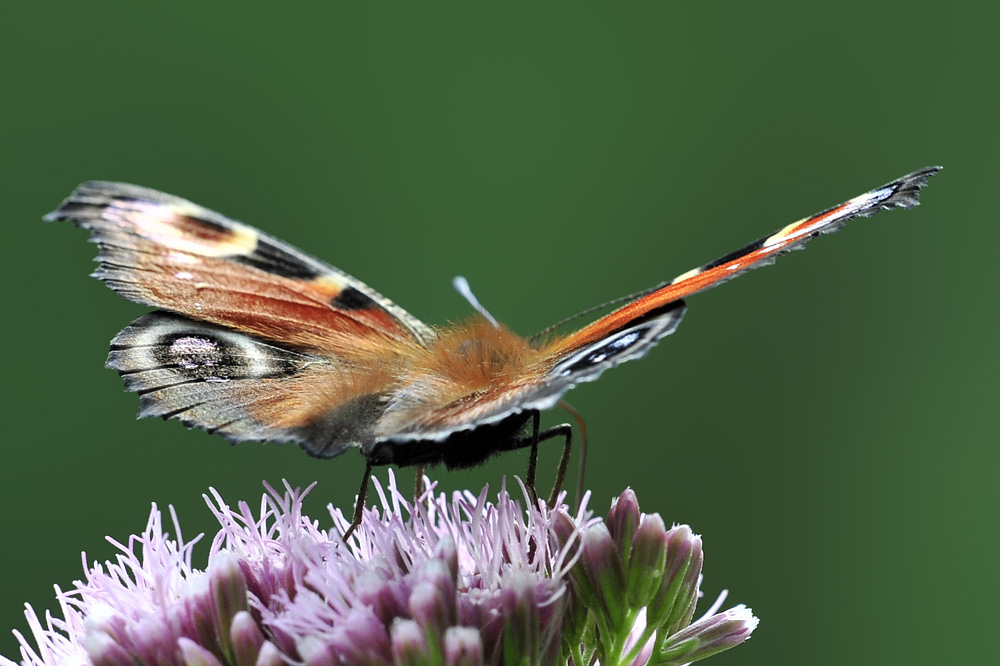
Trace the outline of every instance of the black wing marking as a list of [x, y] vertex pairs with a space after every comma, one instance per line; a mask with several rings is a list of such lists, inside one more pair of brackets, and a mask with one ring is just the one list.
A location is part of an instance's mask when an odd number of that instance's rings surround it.
[[[154, 417], [179, 420], [186, 425], [219, 434], [233, 442], [252, 441], [295, 442], [316, 457], [332, 457], [362, 444], [374, 412], [353, 408], [322, 410], [322, 418], [316, 418], [318, 397], [323, 398], [322, 388], [338, 381], [335, 361], [284, 348], [223, 327], [207, 324], [166, 312], [154, 312], [137, 319], [113, 339], [107, 365], [122, 375], [127, 390], [141, 395], [139, 418]], [[359, 396], [347, 404], [356, 404], [359, 399], [376, 400], [373, 396]]]

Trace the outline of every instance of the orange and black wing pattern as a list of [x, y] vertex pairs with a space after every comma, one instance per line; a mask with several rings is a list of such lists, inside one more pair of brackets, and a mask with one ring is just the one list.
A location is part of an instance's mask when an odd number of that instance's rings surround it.
[[388, 338], [424, 345], [435, 336], [431, 329], [365, 284], [279, 240], [260, 231], [181, 198], [147, 188], [121, 183], [93, 181], [81, 184], [46, 220], [68, 220], [90, 231], [92, 241], [98, 245], [100, 266], [94, 275], [127, 299], [270, 340], [316, 349], [341, 351], [364, 338]]
[[846, 222], [854, 218], [870, 216], [881, 210], [915, 207], [919, 202], [919, 191], [941, 167], [933, 166], [916, 171], [829, 209], [793, 223], [706, 264], [679, 275], [671, 281], [657, 287], [580, 330], [554, 341], [549, 348], [554, 355], [561, 358], [581, 348], [599, 341], [635, 321], [648, 316], [686, 297], [718, 285], [749, 270], [772, 263], [779, 255], [802, 247], [813, 238], [840, 230]]
[[[124, 377], [127, 389], [141, 395], [140, 416], [160, 416], [222, 434], [231, 440], [295, 441], [313, 455], [327, 458], [357, 446], [372, 464], [431, 462], [466, 464], [517, 444], [528, 413], [550, 408], [574, 385], [597, 379], [605, 369], [644, 356], [657, 341], [675, 331], [686, 311], [685, 298], [764, 264], [820, 235], [839, 230], [848, 220], [884, 210], [917, 206], [919, 190], [940, 167], [928, 167], [792, 224], [639, 295], [607, 315], [568, 335], [525, 339], [493, 321], [478, 320], [435, 331], [358, 280], [262, 232], [180, 198], [130, 184], [85, 182], [47, 220], [69, 220], [88, 230], [99, 248], [97, 276], [126, 298], [164, 310], [140, 317], [114, 339], [107, 363]], [[469, 454], [462, 447], [479, 447]]]
[[[519, 371], [508, 377], [502, 376], [491, 386], [440, 404], [425, 404], [400, 416], [388, 411], [386, 417], [395, 417], [394, 428], [382, 434], [384, 439], [402, 442], [446, 438], [455, 431], [503, 421], [521, 413], [552, 408], [565, 393], [579, 383], [595, 380], [607, 369], [626, 361], [642, 357], [662, 338], [674, 332], [686, 312], [685, 298], [737, 276], [750, 269], [769, 264], [781, 254], [801, 247], [812, 238], [839, 230], [849, 219], [871, 215], [881, 210], [912, 207], [918, 204], [918, 192], [940, 167], [929, 167], [912, 173], [827, 210], [786, 226], [720, 258], [680, 275], [670, 282], [651, 289], [593, 323], [567, 335], [552, 337], [524, 351], [517, 364]], [[506, 339], [504, 329], [497, 329], [497, 339]], [[420, 393], [415, 391], [410, 400], [417, 403]], [[399, 395], [409, 395], [405, 387]]]
[[67, 220], [89, 231], [99, 250], [96, 276], [128, 300], [162, 309], [139, 318], [113, 339], [107, 365], [122, 374], [127, 389], [141, 395], [139, 417], [160, 416], [223, 435], [232, 441], [286, 441], [298, 443], [314, 456], [329, 457], [370, 441], [400, 358], [419, 352], [435, 339], [436, 332], [355, 278], [249, 226], [175, 196], [129, 184], [95, 181], [82, 184], [46, 220]]

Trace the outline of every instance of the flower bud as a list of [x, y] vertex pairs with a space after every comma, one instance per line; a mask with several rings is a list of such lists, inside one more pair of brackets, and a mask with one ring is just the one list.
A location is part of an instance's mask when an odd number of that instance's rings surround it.
[[224, 666], [211, 652], [189, 639], [182, 637], [178, 639], [178, 646], [185, 666]]
[[440, 540], [435, 548], [434, 555], [434, 559], [445, 563], [448, 569], [448, 577], [450, 581], [455, 581], [458, 579], [459, 569], [457, 548], [453, 539], [449, 537], [445, 537]]
[[476, 629], [469, 627], [451, 627], [445, 632], [444, 643], [444, 654], [445, 666], [484, 666], [483, 648], [480, 634]]
[[254, 666], [284, 666], [286, 663], [277, 647], [269, 641], [265, 641], [261, 647]]
[[255, 666], [260, 649], [264, 642], [264, 638], [252, 615], [247, 611], [243, 610], [236, 613], [231, 624], [231, 641], [233, 653], [233, 660], [236, 666]]
[[628, 602], [631, 608], [641, 608], [647, 606], [661, 586], [667, 559], [667, 546], [668, 534], [662, 519], [658, 514], [644, 516], [636, 531], [630, 545], [625, 548], [632, 552], [626, 570], [626, 581], [628, 593]]
[[87, 632], [83, 641], [83, 646], [88, 656], [95, 666], [115, 666], [122, 664], [132, 663], [134, 660], [127, 650], [106, 633], [102, 632], [88, 632]]
[[247, 581], [240, 567], [238, 557], [229, 553], [217, 556], [212, 562], [208, 570], [210, 591], [212, 600], [212, 621], [214, 625], [215, 635], [225, 655], [230, 658], [233, 653], [231, 638], [231, 624], [237, 612], [248, 610]]
[[623, 567], [620, 554], [606, 526], [602, 523], [598, 523], [584, 531], [582, 541], [582, 553], [579, 561], [571, 573], [581, 601], [593, 610], [598, 618], [606, 618], [610, 626], [617, 626], [624, 620], [627, 610], [625, 606], [625, 584]]
[[698, 621], [668, 638], [657, 655], [657, 661], [666, 664], [683, 664], [702, 659], [735, 646], [747, 640], [760, 622], [746, 606], [740, 605], [726, 611]]
[[533, 578], [526, 573], [516, 572], [508, 576], [501, 591], [502, 599], [502, 615], [504, 620], [503, 637], [503, 649], [504, 661], [507, 666], [513, 666], [524, 663], [529, 664], [537, 664], [540, 651], [540, 620], [538, 602]]
[[633, 540], [633, 535], [640, 522], [640, 513], [637, 498], [631, 488], [627, 488], [614, 502], [605, 521], [613, 539], [622, 555], [623, 562], [627, 569]]
[[394, 663], [398, 666], [423, 666], [433, 663], [428, 644], [425, 639], [425, 630], [418, 622], [411, 620], [399, 620], [394, 623], [391, 632], [392, 650]]
[[666, 549], [666, 560], [663, 577], [659, 589], [650, 601], [647, 610], [647, 621], [667, 635], [687, 625], [693, 613], [698, 591], [698, 582], [701, 571], [702, 559], [701, 539], [685, 525], [675, 527], [667, 532]]
[[456, 623], [456, 596], [455, 581], [447, 563], [438, 559], [430, 559], [422, 564], [414, 577], [416, 582], [410, 596], [409, 607], [412, 615], [425, 629], [432, 629], [438, 634], [443, 634], [445, 628]]

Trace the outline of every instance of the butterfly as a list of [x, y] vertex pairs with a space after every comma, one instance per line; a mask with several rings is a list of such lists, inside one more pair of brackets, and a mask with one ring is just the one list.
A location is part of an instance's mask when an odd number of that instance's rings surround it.
[[139, 417], [162, 417], [219, 434], [231, 441], [294, 442], [314, 457], [331, 458], [356, 448], [368, 462], [351, 532], [359, 521], [372, 466], [419, 466], [442, 463], [449, 468], [472, 467], [503, 451], [532, 448], [527, 485], [533, 488], [535, 455], [540, 441], [564, 437], [564, 453], [557, 484], [561, 482], [573, 432], [567, 423], [540, 431], [539, 413], [557, 405], [568, 390], [581, 383], [596, 380], [607, 368], [644, 356], [657, 341], [675, 331], [686, 311], [685, 298], [764, 264], [820, 235], [839, 230], [846, 221], [885, 209], [915, 207], [920, 189], [941, 167], [927, 167], [790, 225], [662, 284], [625, 299], [624, 305], [569, 334], [555, 334], [552, 327], [527, 339], [498, 323], [467, 293], [480, 315], [460, 324], [439, 328], [426, 324], [357, 279], [261, 231], [176, 196], [130, 184], [96, 181], [82, 183], [46, 220], [68, 220], [87, 230], [99, 249], [97, 277], [125, 298], [157, 309], [136, 319], [113, 339], [106, 365], [121, 374], [127, 390], [140, 395]]

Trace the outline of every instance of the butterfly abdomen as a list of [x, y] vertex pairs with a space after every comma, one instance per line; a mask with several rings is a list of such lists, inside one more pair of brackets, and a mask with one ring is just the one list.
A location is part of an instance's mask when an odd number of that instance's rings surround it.
[[301, 437], [300, 444], [305, 451], [314, 457], [323, 458], [335, 457], [347, 449], [356, 446], [365, 449], [374, 443], [374, 426], [384, 409], [385, 395], [377, 393], [363, 393], [353, 398], [336, 402], [335, 406], [312, 418], [300, 426], [293, 428], [293, 432]]
[[362, 450], [370, 464], [406, 466], [443, 464], [449, 469], [460, 469], [478, 466], [497, 453], [517, 447], [514, 443], [522, 441], [531, 412], [517, 411], [493, 423], [487, 423], [471, 429], [454, 430], [446, 434], [443, 440], [425, 439], [403, 440], [381, 440]]

